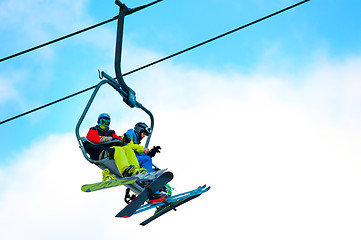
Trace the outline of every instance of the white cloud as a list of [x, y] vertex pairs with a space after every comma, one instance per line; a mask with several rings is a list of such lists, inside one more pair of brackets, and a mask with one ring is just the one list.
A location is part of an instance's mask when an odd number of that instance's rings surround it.
[[305, 92], [304, 97], [304, 103], [309, 105], [313, 109], [326, 115], [329, 119], [339, 121], [345, 125], [349, 125], [353, 127], [358, 125], [358, 120], [361, 116], [361, 113], [358, 106], [360, 105], [361, 101], [360, 90], [361, 92], [361, 81], [359, 77], [361, 73], [360, 65], [361, 63], [361, 58], [351, 58], [343, 62], [339, 61], [329, 62], [323, 62], [314, 67], [314, 70], [304, 78], [307, 79], [304, 88], [299, 93]]
[[84, 21], [85, 14], [84, 13], [86, 1], [79, 1], [75, 2], [64, 0], [66, 1], [56, 1], [48, 2], [40, 0], [27, 0], [22, 2], [22, 4], [17, 4], [12, 1], [2, 1], [1, 4], [0, 17], [5, 24], [1, 25], [3, 29], [16, 27], [17, 31], [17, 34], [24, 36], [29, 40], [35, 40], [47, 38], [48, 35], [52, 33], [64, 32], [68, 32], [70, 28], [76, 27], [80, 21]]
[[[84, 12], [86, 1], [81, 0], [76, 2], [65, 0], [56, 1], [26, 0], [20, 3], [12, 1], [5, 0], [0, 2], [0, 15], [2, 43], [5, 47], [1, 51], [1, 58], [6, 57], [19, 52], [60, 37], [73, 31], [79, 30], [80, 26], [89, 26], [89, 16]], [[0, 81], [2, 85], [0, 88], [0, 103], [8, 101], [16, 102], [20, 107], [20, 111], [26, 109], [28, 110], [30, 106], [39, 104], [39, 96], [48, 90], [49, 84], [56, 78], [53, 66], [51, 64], [55, 59], [53, 53], [53, 47], [48, 46], [38, 50], [33, 54], [21, 56], [1, 63], [2, 67], [0, 71]], [[36, 94], [36, 100], [32, 100], [32, 94]], [[11, 105], [6, 106], [12, 109], [16, 109]]]
[[[346, 62], [323, 62], [301, 76], [290, 75], [277, 78], [269, 72], [256, 73], [241, 75], [235, 71], [231, 73], [218, 73], [164, 63], [127, 77], [130, 86], [136, 90], [138, 99], [155, 114], [156, 126], [151, 145], [162, 145], [162, 153], [155, 158], [156, 165], [169, 168], [175, 175], [172, 185], [179, 193], [206, 183], [213, 187], [208, 193], [143, 228], [137, 226], [149, 213], [127, 219], [117, 219], [113, 216], [124, 206], [122, 187], [89, 194], [80, 191], [80, 185], [100, 180], [100, 170], [85, 161], [77, 147], [74, 134], [54, 135], [35, 143], [13, 160], [10, 166], [0, 168], [0, 229], [3, 239], [88, 239], [111, 238], [131, 239], [156, 238], [169, 236], [173, 239], [224, 237], [244, 239], [360, 239], [359, 227], [361, 222], [360, 194], [361, 174], [360, 129], [361, 116], [359, 108], [361, 102], [360, 59], [351, 59]], [[6, 19], [7, 24], [3, 24], [0, 28], [18, 28], [17, 34], [27, 36], [27, 42], [41, 42], [52, 34], [67, 33], [78, 28], [74, 23], [82, 23], [88, 19], [83, 12], [85, 1], [64, 1], [47, 3], [31, 0], [18, 4], [13, 1], [2, 1], [0, 9], [0, 19]], [[107, 95], [96, 103], [91, 114], [95, 118], [102, 111], [111, 111], [115, 128], [120, 134], [143, 117], [138, 111], [130, 116], [118, 111], [120, 100], [117, 96]], [[128, 44], [124, 52], [127, 64], [124, 72], [159, 58], [158, 54]], [[86, 36], [81, 38], [104, 48], [109, 55], [114, 46], [108, 44], [115, 34], [101, 29], [105, 37], [95, 42]], [[0, 102], [19, 97], [13, 85], [3, 85], [0, 91]], [[110, 102], [115, 103], [105, 109], [101, 106]], [[41, 53], [51, 57], [51, 50]], [[14, 37], [14, 44], [21, 47], [18, 40]]]
[[[72, 134], [53, 136], [36, 143], [18, 157], [13, 166], [1, 169], [0, 211], [4, 217], [0, 221], [2, 235], [17, 239], [29, 238], [46, 239], [84, 238], [91, 239], [120, 237], [124, 239], [138, 239], [170, 236], [174, 239], [195, 238], [223, 237], [249, 239], [360, 239], [359, 226], [361, 222], [360, 190], [360, 116], [357, 111], [361, 99], [357, 96], [358, 74], [357, 59], [352, 62], [334, 65], [329, 63], [304, 76], [297, 87], [286, 79], [257, 75], [241, 76], [236, 73], [216, 74], [167, 65], [166, 71], [160, 67], [148, 74], [147, 80], [141, 73], [134, 79], [134, 88], [139, 90], [138, 95], [156, 115], [156, 126], [151, 145], [162, 145], [162, 153], [154, 159], [157, 166], [169, 168], [175, 175], [172, 185], [179, 193], [206, 183], [213, 187], [208, 193], [143, 228], [137, 225], [151, 213], [147, 213], [127, 219], [117, 219], [113, 217], [124, 205], [122, 198], [124, 189], [119, 188], [88, 194], [79, 191], [82, 184], [100, 179], [100, 170], [85, 161], [77, 148], [75, 138]], [[114, 125], [116, 131], [128, 124], [129, 118], [123, 118], [123, 113], [113, 113]], [[143, 85], [149, 81], [157, 92], [149, 92]], [[336, 109], [334, 100], [335, 93], [338, 105]]]

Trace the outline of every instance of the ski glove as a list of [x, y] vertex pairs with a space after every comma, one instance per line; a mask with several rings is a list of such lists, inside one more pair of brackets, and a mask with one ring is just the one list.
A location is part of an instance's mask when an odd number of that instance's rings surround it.
[[148, 156], [153, 157], [157, 154], [155, 153], [160, 153], [160, 151], [161, 147], [159, 146], [153, 146], [153, 148], [149, 151]]
[[107, 136], [103, 136], [99, 141], [99, 143], [103, 143], [106, 142], [114, 140], [113, 139], [113, 137]]
[[117, 138], [113, 138], [113, 140], [117, 140], [116, 142], [116, 146], [117, 145], [122, 147], [128, 144], [131, 140], [127, 134], [124, 134], [122, 138], [121, 139]]
[[129, 136], [130, 135], [128, 135], [125, 133], [124, 132], [122, 140], [126, 143], [130, 143], [131, 139]]

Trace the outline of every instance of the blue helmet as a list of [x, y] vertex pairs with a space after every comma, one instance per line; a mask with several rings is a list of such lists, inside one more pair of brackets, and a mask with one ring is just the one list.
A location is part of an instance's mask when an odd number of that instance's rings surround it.
[[107, 113], [103, 113], [99, 115], [97, 123], [100, 125], [103, 125], [108, 128], [111, 120], [109, 115]]

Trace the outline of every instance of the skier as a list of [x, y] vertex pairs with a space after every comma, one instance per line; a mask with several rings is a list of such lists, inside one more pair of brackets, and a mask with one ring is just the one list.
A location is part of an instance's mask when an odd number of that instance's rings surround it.
[[[91, 128], [90, 128], [86, 137], [90, 141], [96, 144], [103, 143], [111, 141], [115, 139], [121, 139], [121, 146], [110, 146], [110, 148], [114, 149], [114, 159], [117, 167], [120, 173], [125, 177], [132, 176], [146, 171], [146, 169], [140, 167], [139, 163], [132, 148], [125, 144], [130, 141], [126, 133], [121, 137], [117, 135], [114, 130], [109, 130], [110, 121], [111, 121], [110, 117], [107, 113], [103, 113], [99, 115], [97, 122], [99, 124]], [[112, 177], [108, 173], [103, 171], [103, 180], [108, 180]], [[103, 156], [98, 156], [101, 158]]]

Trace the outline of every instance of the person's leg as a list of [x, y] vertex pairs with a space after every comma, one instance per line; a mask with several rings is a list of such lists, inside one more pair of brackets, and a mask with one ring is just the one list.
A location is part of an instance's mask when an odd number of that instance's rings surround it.
[[138, 160], [135, 154], [133, 149], [131, 147], [127, 146], [123, 146], [122, 148], [124, 152], [128, 162], [130, 165], [134, 165], [136, 169], [140, 169], [141, 168], [139, 164]]
[[150, 156], [146, 155], [138, 155], [137, 157], [140, 167], [146, 169], [148, 173], [149, 172], [154, 172], [152, 161], [152, 158]]
[[114, 155], [114, 159], [117, 167], [120, 173], [123, 174], [124, 171], [131, 165], [128, 161], [127, 157], [123, 148], [118, 146], [113, 146], [115, 147], [110, 147], [113, 148], [115, 150]]

